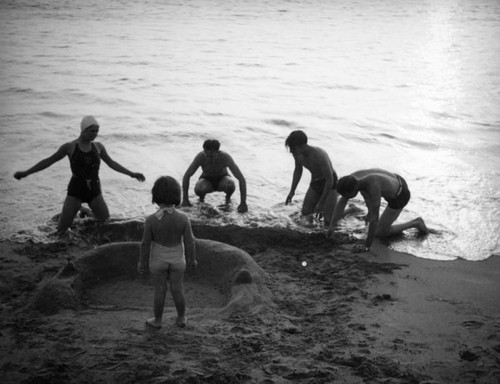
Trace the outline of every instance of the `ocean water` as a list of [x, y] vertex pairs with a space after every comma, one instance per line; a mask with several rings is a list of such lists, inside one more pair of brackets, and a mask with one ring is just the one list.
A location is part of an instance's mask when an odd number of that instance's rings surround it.
[[[391, 247], [424, 258], [481, 260], [499, 253], [500, 215], [500, 3], [496, 0], [295, 0], [285, 1], [245, 0], [141, 1], [0, 1], [0, 211], [0, 238], [45, 237], [50, 218], [60, 211], [71, 172], [66, 158], [43, 171], [17, 182], [12, 175], [16, 170], [25, 170], [78, 136], [81, 117], [92, 113], [101, 124], [99, 139], [114, 159], [129, 169], [144, 173], [147, 179], [143, 184], [102, 166], [103, 192], [113, 218], [140, 218], [154, 211], [149, 192], [156, 177], [167, 174], [180, 179], [206, 138], [218, 138], [222, 149], [231, 154], [247, 179], [249, 214], [238, 214], [239, 190], [234, 194], [232, 211], [217, 213], [225, 196], [216, 193], [207, 197], [207, 206], [196, 205], [187, 211], [194, 219], [219, 224], [283, 227], [319, 232], [321, 225], [305, 226], [298, 214], [310, 177], [305, 171], [292, 205], [283, 205], [291, 184], [294, 163], [283, 142], [293, 129], [305, 130], [311, 144], [326, 149], [339, 176], [364, 168], [380, 167], [402, 174], [408, 182], [413, 196], [400, 221], [420, 216], [438, 233], [420, 239], [410, 233], [391, 242]], [[343, 230], [362, 236], [365, 229], [358, 217], [346, 219]], [[191, 202], [196, 202], [192, 189], [199, 172], [191, 180]], [[361, 198], [354, 202], [364, 208]]]

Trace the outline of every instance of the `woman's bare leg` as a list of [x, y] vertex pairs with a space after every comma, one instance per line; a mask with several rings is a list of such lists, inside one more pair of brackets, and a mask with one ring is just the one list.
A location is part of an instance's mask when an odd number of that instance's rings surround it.
[[105, 202], [103, 197], [102, 194], [93, 199], [89, 204], [90, 209], [91, 208], [93, 215], [94, 213], [95, 218], [101, 221], [105, 221], [109, 219], [110, 214], [106, 203]]
[[64, 234], [71, 225], [75, 216], [79, 210], [82, 203], [81, 200], [71, 196], [66, 196], [61, 213], [59, 219], [57, 229], [57, 234], [60, 235]]

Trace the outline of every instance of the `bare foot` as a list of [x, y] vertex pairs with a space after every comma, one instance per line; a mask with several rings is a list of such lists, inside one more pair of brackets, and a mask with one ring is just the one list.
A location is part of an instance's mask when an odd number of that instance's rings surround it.
[[68, 229], [64, 231], [60, 231], [58, 230], [55, 232], [49, 234], [48, 236], [52, 238], [56, 238], [58, 242], [59, 241], [64, 242], [69, 242], [75, 239], [75, 236], [73, 232], [68, 227]]
[[156, 329], [160, 329], [162, 327], [161, 322], [161, 320], [157, 321], [154, 317], [149, 319], [145, 321], [146, 326], [149, 326]]
[[182, 328], [186, 327], [187, 321], [187, 317], [185, 316], [179, 316], [176, 321], [176, 325]]
[[88, 208], [82, 206], [80, 209], [79, 214], [79, 216], [80, 218], [91, 217], [93, 218], [94, 216], [91, 210]]

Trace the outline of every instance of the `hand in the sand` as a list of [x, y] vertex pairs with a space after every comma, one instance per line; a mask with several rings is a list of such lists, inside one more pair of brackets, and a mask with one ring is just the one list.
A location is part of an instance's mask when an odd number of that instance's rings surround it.
[[365, 246], [365, 245], [356, 244], [352, 249], [352, 252], [357, 253], [361, 253], [370, 252], [370, 248]]
[[320, 221], [324, 220], [324, 216], [323, 212], [318, 212], [314, 214], [314, 218], [315, 218], [317, 222], [322, 222]]
[[316, 214], [316, 218], [319, 219], [323, 217], [324, 209], [324, 203], [318, 203], [315, 207], [313, 212]]
[[294, 193], [289, 193], [289, 194], [286, 199], [285, 204], [285, 205], [289, 205], [287, 204], [291, 203], [292, 199], [294, 195]]
[[238, 207], [237, 209], [239, 213], [244, 213], [248, 211], [248, 207], [246, 203], [241, 203]]

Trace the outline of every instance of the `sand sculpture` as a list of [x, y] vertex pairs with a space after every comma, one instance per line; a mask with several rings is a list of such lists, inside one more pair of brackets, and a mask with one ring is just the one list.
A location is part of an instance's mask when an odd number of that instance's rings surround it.
[[[117, 278], [133, 280], [143, 278], [136, 272], [140, 246], [140, 242], [117, 242], [99, 246], [73, 261], [69, 261], [57, 275], [40, 283], [31, 306], [44, 314], [51, 315], [62, 309], [76, 309], [84, 307], [89, 304], [85, 299], [85, 293], [94, 286], [105, 283]], [[206, 283], [214, 285], [225, 297], [224, 304], [218, 312], [222, 314], [228, 314], [237, 311], [258, 311], [267, 305], [271, 304], [270, 294], [265, 284], [266, 274], [252, 258], [249, 254], [238, 248], [227, 244], [211, 240], [197, 239], [196, 244], [197, 250], [198, 268], [193, 279], [201, 278]], [[188, 286], [190, 278], [184, 283]], [[148, 301], [147, 306], [153, 305]]]

